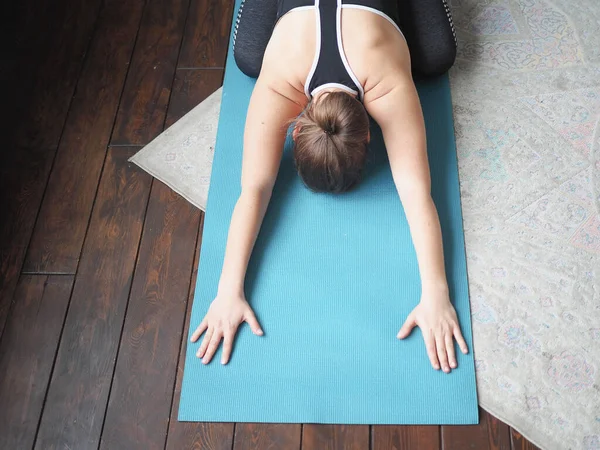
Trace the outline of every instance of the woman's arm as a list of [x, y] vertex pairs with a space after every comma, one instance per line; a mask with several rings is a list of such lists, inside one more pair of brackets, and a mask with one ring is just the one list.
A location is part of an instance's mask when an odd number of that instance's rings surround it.
[[223, 267], [219, 285], [219, 292], [239, 292], [243, 290], [244, 279], [251, 253], [266, 211], [277, 175], [287, 131], [287, 123], [301, 112], [302, 108], [278, 92], [275, 84], [259, 77], [252, 94], [248, 109], [244, 135], [244, 146], [242, 166], [241, 193], [233, 212], [229, 232]]
[[[460, 331], [454, 310], [450, 304], [445, 269], [441, 228], [436, 208], [431, 195], [431, 180], [427, 154], [425, 126], [421, 107], [416, 88], [411, 78], [404, 76], [390, 84], [392, 88], [385, 94], [365, 104], [368, 111], [381, 127], [394, 181], [406, 215], [418, 261], [422, 287], [421, 308], [412, 312], [398, 336], [405, 337], [415, 325], [419, 325], [423, 333], [432, 365], [439, 369], [438, 358], [444, 368], [448, 368], [448, 356], [452, 367], [456, 366], [452, 336], [454, 335], [464, 352], [467, 348]], [[421, 312], [423, 317], [417, 317]]]
[[277, 81], [261, 74], [255, 85], [248, 108], [244, 136], [241, 184], [241, 193], [233, 209], [217, 296], [213, 301], [204, 319], [191, 337], [193, 343], [206, 331], [203, 342], [197, 353], [197, 357], [202, 357], [205, 364], [210, 362], [222, 338], [224, 338], [222, 364], [229, 360], [234, 335], [240, 322], [247, 321], [255, 334], [262, 334], [258, 323], [244, 295], [244, 281], [248, 263], [270, 199], [279, 168], [289, 120], [297, 116], [302, 110], [302, 106], [282, 94], [286, 89], [285, 83], [281, 88]]
[[431, 181], [428, 161], [424, 120], [416, 88], [411, 80], [396, 82], [393, 90], [367, 105], [368, 111], [381, 127], [389, 158], [392, 175], [406, 215], [418, 260], [422, 286], [423, 290], [448, 289], [445, 273], [441, 230], [436, 208], [431, 197]]

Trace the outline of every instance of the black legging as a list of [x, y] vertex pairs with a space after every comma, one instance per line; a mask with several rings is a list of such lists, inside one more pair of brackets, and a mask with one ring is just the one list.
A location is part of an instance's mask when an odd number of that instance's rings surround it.
[[[456, 39], [450, 10], [445, 0], [400, 0], [399, 5], [400, 27], [407, 41], [411, 57], [413, 77], [418, 78], [440, 75], [448, 71], [455, 61], [456, 53]], [[235, 25], [234, 36], [234, 58], [241, 71], [250, 77], [257, 78], [260, 72], [264, 53], [275, 24], [277, 13], [277, 0], [242, 0]]]

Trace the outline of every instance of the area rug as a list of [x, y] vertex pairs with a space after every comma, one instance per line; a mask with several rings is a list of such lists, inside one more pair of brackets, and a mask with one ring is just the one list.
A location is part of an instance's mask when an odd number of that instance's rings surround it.
[[[542, 449], [600, 449], [600, 4], [595, 0], [568, 1], [512, 0], [489, 1], [455, 0], [451, 2], [459, 44], [458, 61], [450, 71], [472, 314], [479, 402], [484, 409], [509, 424]], [[207, 166], [196, 162], [211, 160], [216, 125], [211, 135], [209, 123], [217, 124], [218, 102], [212, 104], [212, 117], [198, 108], [188, 114], [188, 126], [172, 131], [183, 119], [132, 158], [143, 167], [155, 160], [151, 173], [188, 198], [191, 178], [206, 175]], [[193, 203], [203, 209], [206, 201], [199, 196]], [[200, 131], [194, 123], [206, 124]], [[199, 131], [208, 142], [201, 143]]]
[[130, 160], [153, 176], [160, 180], [195, 206], [205, 212], [212, 165], [222, 96], [221, 87], [203, 101], [133, 156]]
[[497, 1], [455, 0], [452, 4], [459, 44], [457, 65], [450, 72], [454, 111], [474, 335], [479, 405], [512, 426], [543, 449], [600, 449], [600, 136], [600, 3], [595, 0], [571, 1], [511, 0]]

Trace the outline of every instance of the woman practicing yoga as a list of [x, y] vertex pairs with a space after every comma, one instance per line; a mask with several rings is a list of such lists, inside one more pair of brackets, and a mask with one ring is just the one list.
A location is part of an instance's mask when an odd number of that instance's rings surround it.
[[437, 75], [446, 72], [454, 62], [456, 45], [450, 12], [444, 0], [245, 0], [238, 15], [234, 39], [234, 57], [239, 68], [249, 76], [257, 77], [248, 108], [244, 133], [241, 192], [233, 212], [217, 295], [191, 339], [194, 343], [205, 333], [196, 356], [209, 363], [223, 338], [222, 364], [228, 363], [237, 327], [245, 320], [256, 335], [264, 334], [244, 294], [244, 282], [247, 266], [275, 184], [288, 128], [293, 122], [294, 158], [299, 175], [307, 187], [314, 191], [338, 193], [349, 190], [360, 180], [370, 138], [369, 114], [381, 127], [395, 185], [406, 215], [417, 256], [422, 286], [421, 301], [409, 315], [396, 337], [406, 338], [415, 326], [420, 326], [431, 365], [448, 373], [457, 366], [453, 338], [464, 353], [468, 351], [451, 301], [445, 273], [441, 230], [436, 208], [430, 194], [431, 182], [427, 153], [424, 119], [413, 78]]

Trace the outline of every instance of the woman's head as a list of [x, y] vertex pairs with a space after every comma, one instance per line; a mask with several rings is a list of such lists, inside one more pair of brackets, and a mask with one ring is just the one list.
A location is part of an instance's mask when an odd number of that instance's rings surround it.
[[311, 100], [301, 115], [297, 118], [293, 134], [294, 140], [294, 156], [296, 167], [301, 178], [307, 187], [316, 192], [341, 192], [349, 190], [360, 180], [367, 155], [367, 146], [369, 139], [369, 119], [363, 104], [350, 94], [343, 91], [322, 92]]

